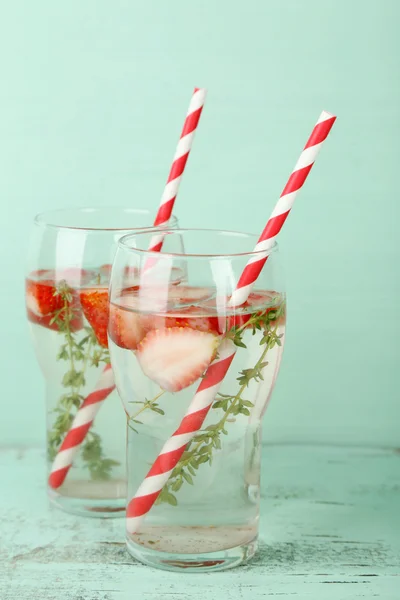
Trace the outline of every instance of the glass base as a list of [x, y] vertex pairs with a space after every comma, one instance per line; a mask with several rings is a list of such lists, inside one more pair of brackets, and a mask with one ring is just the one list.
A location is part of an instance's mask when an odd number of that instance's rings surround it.
[[66, 493], [62, 488], [58, 491], [48, 487], [48, 496], [52, 505], [64, 511], [75, 515], [96, 518], [116, 518], [125, 516], [126, 501], [125, 492], [125, 482], [121, 482], [121, 494], [115, 495], [115, 482], [113, 482], [113, 488], [109, 494], [105, 493], [107, 490], [102, 489], [102, 494], [84, 494], [80, 485], [80, 496], [77, 494]]
[[164, 570], [175, 572], [183, 571], [188, 572], [204, 572], [224, 570], [236, 567], [248, 561], [253, 558], [258, 548], [258, 542], [257, 537], [245, 544], [230, 548], [217, 551], [192, 554], [173, 553], [156, 551], [135, 543], [128, 536], [126, 540], [128, 551], [132, 557], [149, 566]]

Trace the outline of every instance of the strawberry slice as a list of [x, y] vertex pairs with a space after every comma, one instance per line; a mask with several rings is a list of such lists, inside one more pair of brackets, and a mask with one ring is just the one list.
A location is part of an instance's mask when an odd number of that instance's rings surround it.
[[263, 291], [255, 291], [251, 293], [243, 306], [237, 309], [237, 313], [231, 317], [229, 323], [231, 327], [233, 322], [233, 324], [239, 326], [246, 324], [249, 319], [256, 313], [261, 316], [277, 310], [280, 302], [280, 294], [273, 291]]
[[134, 350], [136, 349], [140, 341], [143, 339], [147, 332], [142, 323], [141, 316], [129, 309], [135, 308], [136, 302], [131, 296], [121, 297], [118, 301], [118, 305], [112, 303], [110, 306], [109, 333], [110, 337], [119, 347]]
[[267, 313], [275, 308], [275, 306], [270, 306], [274, 297], [274, 292], [266, 291], [257, 291], [250, 294], [246, 302], [240, 307], [234, 308], [235, 314], [228, 316], [228, 330], [234, 326], [237, 327], [243, 327], [251, 318], [255, 313], [262, 314]]
[[210, 332], [218, 335], [221, 333], [218, 316], [208, 315], [205, 310], [195, 306], [190, 306], [176, 312], [169, 312], [165, 314], [143, 316], [142, 319], [148, 329], [160, 328], [183, 327], [187, 327], [194, 330], [205, 332]]
[[223, 297], [207, 300], [202, 303], [203, 306], [216, 311], [220, 313], [219, 322], [219, 332], [223, 333], [233, 327], [243, 327], [251, 318], [256, 313], [260, 314], [265, 314], [276, 309], [280, 301], [280, 296], [277, 292], [262, 290], [252, 292], [249, 296], [247, 300], [242, 306], [234, 308], [229, 308], [229, 297]]
[[[276, 301], [275, 299], [280, 295], [275, 292], [263, 290], [259, 291], [258, 290], [250, 293], [250, 294], [245, 304], [246, 307], [259, 308], [261, 313], [267, 308], [265, 307], [272, 304], [276, 305]], [[269, 307], [269, 311], [270, 309], [273, 307]]]
[[[64, 308], [64, 301], [62, 297], [56, 294], [56, 284], [54, 278], [54, 271], [46, 270], [38, 270], [32, 272], [26, 280], [26, 304], [28, 320], [47, 328], [57, 331], [59, 328], [56, 322], [52, 322], [56, 312]], [[72, 301], [70, 305], [74, 311], [74, 315], [70, 322], [71, 331], [77, 331], [81, 329], [83, 325], [83, 321], [76, 293], [71, 289]], [[59, 312], [58, 317], [62, 322], [65, 317], [65, 313]]]
[[40, 316], [48, 315], [55, 312], [63, 307], [63, 299], [58, 295], [56, 295], [56, 288], [52, 279], [44, 279], [39, 282], [28, 278], [26, 281], [26, 302], [27, 310], [35, 315]]
[[[277, 310], [283, 300], [282, 295], [277, 292], [273, 291], [255, 291], [250, 294], [245, 306], [251, 307], [251, 313], [257, 312], [260, 314], [267, 314], [273, 311]], [[279, 320], [280, 324], [285, 322], [285, 317], [286, 316], [282, 315]], [[270, 319], [273, 323], [276, 319], [276, 318]]]
[[80, 301], [83, 312], [86, 318], [93, 330], [100, 345], [104, 347], [108, 347], [107, 331], [109, 315], [108, 292], [108, 288], [104, 286], [98, 286], [85, 289], [80, 292]]
[[202, 332], [188, 328], [172, 327], [174, 328], [151, 330], [139, 344], [136, 355], [139, 363], [144, 374], [157, 383], [165, 390], [171, 392], [177, 392], [193, 384], [205, 371], [214, 357], [218, 343], [218, 337], [210, 333]]

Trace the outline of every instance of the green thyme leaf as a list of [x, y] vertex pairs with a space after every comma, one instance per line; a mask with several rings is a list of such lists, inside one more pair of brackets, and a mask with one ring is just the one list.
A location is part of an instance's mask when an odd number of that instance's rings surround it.
[[197, 471], [201, 465], [207, 463], [212, 464], [214, 451], [222, 448], [221, 435], [228, 435], [228, 430], [224, 426], [240, 415], [249, 417], [254, 406], [252, 402], [241, 397], [245, 390], [253, 381], [258, 382], [264, 379], [263, 371], [269, 363], [265, 359], [270, 349], [277, 345], [281, 345], [281, 335], [277, 334], [278, 320], [285, 311], [284, 303], [278, 295], [272, 303], [276, 308], [266, 310], [251, 316], [242, 327], [234, 326], [226, 334], [226, 338], [232, 340], [237, 347], [246, 347], [243, 341], [244, 329], [251, 330], [253, 334], [260, 331], [264, 332], [259, 343], [263, 348], [261, 355], [253, 368], [243, 369], [238, 376], [239, 389], [235, 395], [218, 393], [212, 407], [223, 411], [223, 415], [217, 423], [208, 426], [193, 437], [172, 473], [170, 478], [157, 499], [157, 503], [167, 502], [171, 503], [168, 495], [171, 490], [177, 492], [185, 482], [192, 484]]

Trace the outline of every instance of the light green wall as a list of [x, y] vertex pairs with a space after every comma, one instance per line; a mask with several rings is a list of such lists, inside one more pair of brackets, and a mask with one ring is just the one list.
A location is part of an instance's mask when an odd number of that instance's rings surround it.
[[281, 377], [266, 420], [269, 440], [314, 440], [400, 444], [399, 359], [399, 221], [400, 214], [397, 186], [400, 130], [399, 33], [400, 3], [396, 0], [250, 0], [154, 1], [120, 0], [14, 1], [3, 4], [0, 26], [0, 189], [2, 224], [1, 363], [2, 369], [0, 438], [3, 443], [41, 443], [44, 430], [43, 386], [28, 339], [23, 300], [23, 264], [31, 218], [36, 212], [55, 206], [124, 204], [157, 207], [193, 85], [207, 86], [210, 94], [176, 207], [183, 225], [220, 226], [258, 232], [268, 216], [321, 109], [337, 112], [338, 121], [282, 234], [280, 243], [285, 257], [289, 298], [289, 327]]

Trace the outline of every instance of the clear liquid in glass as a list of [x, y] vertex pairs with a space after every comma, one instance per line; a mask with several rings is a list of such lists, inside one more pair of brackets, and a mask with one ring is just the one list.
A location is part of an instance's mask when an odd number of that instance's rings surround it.
[[[276, 292], [255, 291], [247, 306], [230, 312], [226, 309], [221, 313], [221, 302], [215, 298], [215, 291], [210, 289], [204, 293], [195, 288], [189, 288], [193, 297], [183, 300], [178, 289], [170, 295], [167, 310], [146, 312], [142, 303], [138, 312], [134, 293], [130, 296], [125, 295], [111, 305], [110, 336], [110, 351], [120, 395], [130, 416], [128, 431], [128, 502], [133, 497], [165, 443], [178, 427], [200, 383], [200, 378], [180, 391], [163, 391], [158, 382], [145, 374], [138, 358], [149, 334], [157, 341], [154, 331], [172, 331], [170, 353], [174, 353], [174, 337], [179, 337], [186, 328], [206, 333], [212, 331], [220, 342], [234, 326], [241, 329], [241, 341], [246, 347], [238, 347], [230, 368], [221, 385], [216, 401], [229, 397], [226, 407], [211, 407], [199, 435], [211, 425], [224, 424], [225, 433], [219, 432], [218, 447], [212, 447], [211, 461], [201, 462], [196, 469], [183, 468], [185, 475], [181, 486], [175, 489], [179, 477], [173, 474], [158, 500], [146, 516], [137, 532], [128, 534], [128, 547], [131, 553], [145, 562], [174, 570], [180, 567], [193, 570], [226, 568], [250, 558], [256, 551], [259, 513], [261, 420], [276, 380], [283, 348], [285, 324], [284, 297]], [[249, 370], [254, 368], [267, 346], [260, 343], [268, 332], [264, 327], [254, 328], [251, 323], [258, 315], [268, 315], [276, 317], [264, 320], [275, 340], [265, 353], [260, 377], [251, 377]], [[142, 323], [134, 329], [140, 335], [135, 338], [124, 337], [122, 328], [113, 331], [113, 313], [127, 326]], [[200, 458], [203, 444], [195, 438], [185, 450]], [[243, 412], [227, 411], [238, 393]], [[165, 414], [144, 407], [144, 403], [151, 402]], [[250, 378], [245, 387], [238, 381], [246, 372]]]

